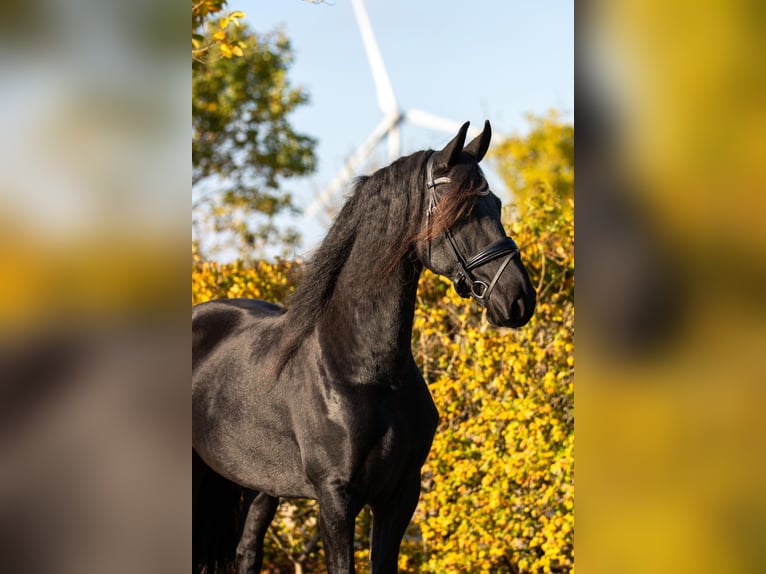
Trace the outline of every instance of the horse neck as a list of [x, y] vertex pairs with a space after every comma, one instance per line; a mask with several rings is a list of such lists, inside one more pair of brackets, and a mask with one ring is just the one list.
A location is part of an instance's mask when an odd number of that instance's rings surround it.
[[425, 153], [416, 152], [369, 176], [360, 179], [308, 267], [308, 272], [292, 297], [283, 321], [283, 331], [279, 347], [279, 373], [304, 344], [319, 344], [323, 365], [334, 379], [368, 384], [385, 379], [384, 373], [396, 372], [397, 365], [412, 364], [410, 345], [418, 279], [422, 268], [407, 246], [418, 232], [423, 215], [425, 178], [423, 172]]
[[379, 384], [397, 386], [396, 373], [411, 361], [411, 339], [418, 282], [422, 266], [409, 255], [402, 256], [393, 271], [382, 276], [374, 254], [380, 252], [379, 240], [369, 234], [360, 234], [356, 238], [348, 260], [340, 273], [332, 299], [321, 319], [317, 329], [324, 356], [336, 376], [341, 375], [345, 384]]

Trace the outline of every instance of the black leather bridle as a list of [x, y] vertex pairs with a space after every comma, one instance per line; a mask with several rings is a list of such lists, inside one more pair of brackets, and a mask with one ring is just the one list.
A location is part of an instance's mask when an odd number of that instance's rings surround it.
[[[505, 237], [491, 244], [467, 260], [463, 257], [458, 248], [451, 230], [447, 229], [445, 235], [457, 261], [457, 270], [452, 280], [455, 289], [459, 296], [464, 298], [473, 297], [482, 307], [486, 305], [497, 282], [503, 272], [514, 257], [519, 254], [518, 245], [509, 237]], [[427, 178], [426, 184], [429, 195], [429, 206], [427, 212], [427, 217], [430, 226], [430, 216], [437, 206], [436, 185], [452, 182], [449, 177], [433, 178], [433, 165], [435, 156], [432, 152], [427, 162], [426, 172]], [[504, 258], [489, 285], [473, 276], [472, 271], [490, 262], [504, 256]], [[490, 194], [488, 188], [482, 195]], [[429, 258], [430, 256], [430, 242], [429, 244]]]

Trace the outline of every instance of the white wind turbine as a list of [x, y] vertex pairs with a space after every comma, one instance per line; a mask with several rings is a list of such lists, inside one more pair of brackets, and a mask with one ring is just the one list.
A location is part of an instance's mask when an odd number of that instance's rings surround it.
[[[439, 131], [456, 134], [462, 123], [434, 115], [418, 109], [403, 111], [398, 105], [379, 50], [369, 18], [362, 0], [351, 0], [375, 84], [378, 103], [384, 117], [363, 143], [347, 160], [342, 168], [307, 208], [305, 214], [309, 218], [314, 217], [317, 213], [329, 200], [354, 174], [359, 167], [386, 137], [388, 141], [389, 160], [393, 161], [401, 155], [399, 127], [405, 120], [412, 124]], [[480, 130], [470, 129], [468, 134], [472, 137], [479, 134]]]

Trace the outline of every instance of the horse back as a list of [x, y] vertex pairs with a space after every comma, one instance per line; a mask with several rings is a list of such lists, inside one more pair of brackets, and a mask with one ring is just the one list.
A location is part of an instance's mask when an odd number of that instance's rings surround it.
[[238, 330], [253, 322], [270, 317], [277, 317], [285, 313], [285, 309], [279, 305], [256, 299], [223, 299], [206, 302], [192, 307], [192, 358], [193, 370], [205, 358], [223, 341]]

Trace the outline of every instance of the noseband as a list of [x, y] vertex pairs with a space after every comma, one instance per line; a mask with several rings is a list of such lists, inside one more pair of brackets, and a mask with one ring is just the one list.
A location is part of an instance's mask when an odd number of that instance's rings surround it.
[[[460, 252], [450, 229], [444, 233], [457, 261], [457, 270], [452, 280], [456, 292], [463, 298], [473, 297], [481, 306], [486, 306], [490, 296], [499, 278], [510, 262], [519, 252], [517, 244], [509, 237], [505, 237], [493, 243], [476, 254], [466, 260]], [[429, 193], [429, 206], [427, 212], [427, 217], [430, 223], [430, 215], [437, 205], [436, 186], [440, 184], [452, 182], [449, 177], [433, 178], [433, 165], [435, 156], [432, 152], [427, 162], [427, 189]], [[475, 278], [471, 271], [503, 256], [505, 256], [500, 266], [489, 284]], [[488, 195], [488, 190], [481, 195]], [[430, 256], [430, 241], [429, 243], [429, 258]]]

